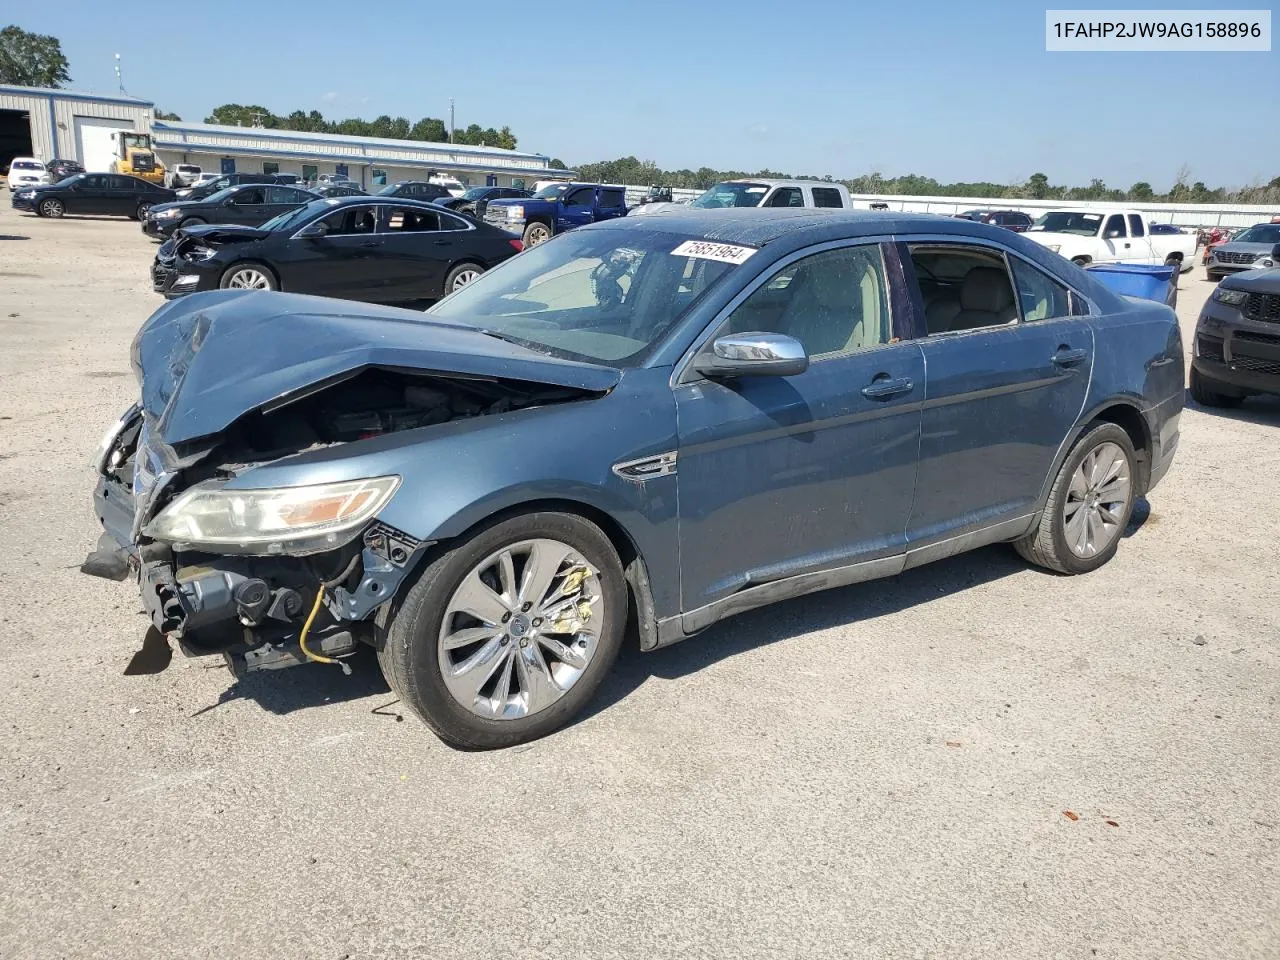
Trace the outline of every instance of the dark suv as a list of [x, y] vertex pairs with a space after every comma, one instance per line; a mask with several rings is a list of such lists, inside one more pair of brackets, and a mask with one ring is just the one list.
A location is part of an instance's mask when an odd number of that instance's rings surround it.
[[[1203, 407], [1236, 407], [1247, 396], [1257, 394], [1280, 394], [1280, 269], [1265, 269], [1231, 274], [1221, 281], [1203, 308], [1197, 322], [1190, 386], [1193, 399]], [[1280, 244], [1276, 244], [1267, 259], [1280, 264]]]
[[46, 164], [46, 170], [49, 176], [49, 183], [55, 184], [69, 177], [86, 172], [85, 166], [75, 161], [59, 159], [53, 159]]
[[469, 188], [462, 196], [443, 198], [436, 202], [445, 207], [482, 219], [489, 200], [500, 199], [518, 199], [532, 197], [532, 192], [512, 187], [484, 186]]
[[956, 214], [958, 218], [999, 226], [1017, 232], [1024, 232], [1028, 230], [1033, 221], [1029, 215], [1020, 211], [1004, 210], [971, 210]]

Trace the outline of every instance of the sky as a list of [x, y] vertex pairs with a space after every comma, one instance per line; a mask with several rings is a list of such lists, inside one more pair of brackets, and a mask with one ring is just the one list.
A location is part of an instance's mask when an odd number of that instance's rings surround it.
[[[552, 8], [495, 0], [474, 7], [388, 0], [369, 5], [322, 0], [228, 7], [75, 0], [58, 4], [19, 4], [10, 15], [22, 29], [58, 36], [70, 61], [71, 90], [115, 92], [114, 54], [121, 54], [125, 89], [189, 120], [202, 120], [221, 103], [261, 104], [276, 113], [316, 109], [332, 120], [352, 116], [446, 117], [453, 97], [458, 125], [511, 126], [521, 149], [557, 157], [571, 165], [632, 155], [665, 168], [772, 169], [799, 175], [921, 174], [946, 182], [971, 179], [1015, 184], [1040, 171], [1056, 184], [1082, 185], [1097, 177], [1118, 188], [1144, 179], [1163, 192], [1183, 167], [1211, 187], [1250, 185], [1280, 176], [1280, 53], [1046, 53], [1044, 5], [1023, 0], [763, 2], [705, 5], [654, 0]], [[1250, 4], [1192, 1], [1187, 7], [1230, 10]], [[1130, 0], [1128, 9], [1160, 7]]]

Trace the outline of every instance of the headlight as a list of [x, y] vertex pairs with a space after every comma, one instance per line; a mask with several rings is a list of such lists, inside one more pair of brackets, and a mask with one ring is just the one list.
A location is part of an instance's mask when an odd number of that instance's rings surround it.
[[1053, 252], [1058, 253], [1061, 248], [1061, 244], [1052, 244], [1047, 246], [1047, 248]]
[[512, 220], [524, 219], [524, 210], [523, 206], [511, 206], [507, 208], [507, 219]]
[[180, 215], [181, 211], [177, 209], [169, 209], [157, 212], [151, 212], [151, 216], [158, 219], [163, 218], [172, 218]]
[[210, 258], [216, 253], [215, 249], [205, 246], [197, 245], [183, 255], [187, 260], [205, 260]]
[[17, 193], [17, 197], [23, 199], [32, 199], [35, 195], [35, 190], [21, 190]]
[[1238, 305], [1244, 302], [1247, 296], [1245, 291], [1226, 289], [1220, 286], [1213, 292], [1213, 299], [1229, 305]]
[[390, 500], [401, 479], [391, 476], [308, 486], [236, 491], [222, 487], [194, 488], [183, 493], [144, 528], [145, 535], [183, 549], [210, 549], [231, 553], [302, 555], [330, 550], [346, 542]]

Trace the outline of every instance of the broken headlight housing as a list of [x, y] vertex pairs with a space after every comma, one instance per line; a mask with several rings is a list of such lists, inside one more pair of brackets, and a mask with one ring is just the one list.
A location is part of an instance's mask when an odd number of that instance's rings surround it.
[[1229, 289], [1220, 286], [1213, 292], [1213, 299], [1229, 305], [1241, 305], [1247, 297], [1247, 291]]
[[332, 550], [347, 542], [386, 505], [400, 483], [400, 477], [390, 476], [307, 486], [260, 489], [230, 489], [220, 486], [194, 487], [184, 492], [149, 522], [142, 532], [150, 538], [172, 544], [175, 549], [262, 555], [304, 555]]

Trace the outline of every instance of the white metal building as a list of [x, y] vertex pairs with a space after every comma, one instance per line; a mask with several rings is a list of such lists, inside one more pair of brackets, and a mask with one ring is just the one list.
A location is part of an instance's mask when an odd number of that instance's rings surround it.
[[430, 171], [450, 174], [467, 185], [527, 186], [539, 179], [570, 178], [572, 171], [552, 170], [546, 156], [497, 148], [445, 143], [363, 137], [299, 131], [172, 121], [153, 121], [153, 144], [167, 168], [177, 163], [191, 163], [214, 172], [293, 173], [308, 181], [325, 174], [347, 176], [370, 189], [401, 180], [425, 179]]
[[154, 117], [154, 104], [144, 100], [122, 96], [103, 96], [63, 90], [0, 85], [0, 169], [6, 169], [13, 156], [31, 156], [44, 161], [59, 158], [79, 161], [90, 171], [107, 171], [114, 156], [115, 144], [111, 136], [119, 130], [147, 132]]

